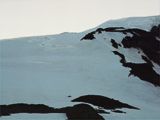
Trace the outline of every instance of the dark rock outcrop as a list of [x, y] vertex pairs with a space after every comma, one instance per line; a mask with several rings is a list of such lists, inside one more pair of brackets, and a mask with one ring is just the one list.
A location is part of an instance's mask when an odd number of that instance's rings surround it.
[[91, 40], [95, 39], [94, 34], [97, 33], [99, 34], [103, 32], [119, 32], [125, 29], [122, 27], [110, 27], [108, 28], [104, 28], [106, 29], [100, 28], [99, 28], [96, 30], [85, 35], [81, 40]]
[[151, 32], [151, 34], [160, 38], [160, 24], [157, 26], [153, 26], [150, 32]]
[[97, 120], [104, 120], [102, 116], [99, 115], [99, 113], [106, 113], [106, 112], [102, 110], [98, 110], [93, 108], [89, 105], [85, 104], [79, 104], [72, 106], [61, 108], [53, 108], [46, 105], [40, 104], [30, 104], [20, 103], [16, 103], [18, 104], [4, 105], [0, 105], [0, 117], [3, 116], [8, 116], [12, 114], [23, 113], [38, 113], [42, 114], [53, 113], [66, 113], [68, 120], [90, 120], [88, 119]]
[[[127, 36], [123, 38], [121, 42], [122, 44], [124, 49], [134, 48], [142, 51], [145, 55], [146, 56], [142, 55], [142, 59], [147, 63], [135, 63], [127, 62], [124, 55], [120, 53], [117, 51], [113, 51], [114, 54], [119, 56], [121, 59], [120, 61], [124, 67], [126, 67], [131, 68], [129, 76], [132, 75], [139, 77], [140, 79], [151, 83], [155, 85], [156, 86], [160, 86], [160, 74], [159, 74], [152, 68], [154, 67], [152, 62], [157, 63], [157, 65], [160, 65], [160, 24], [157, 26], [153, 26], [150, 31], [148, 31], [136, 28], [126, 29], [122, 27], [115, 27], [103, 28], [99, 28], [83, 37], [82, 40], [89, 40], [87, 39], [94, 40], [89, 38], [93, 38], [95, 33], [97, 33], [99, 34], [103, 32], [119, 32], [126, 35]], [[112, 39], [111, 40], [112, 46], [117, 49], [121, 44], [117, 43], [116, 40]], [[129, 37], [127, 33], [133, 34]], [[91, 36], [93, 37], [88, 37], [86, 36]], [[138, 52], [139, 54], [141, 53], [139, 52]]]
[[137, 109], [139, 109], [139, 108], [129, 105], [125, 103], [119, 102], [121, 101], [116, 100], [106, 97], [98, 95], [84, 95], [86, 96], [81, 96], [71, 101], [74, 102], [83, 102], [88, 103], [101, 107], [105, 109], [109, 109], [109, 110], [113, 109], [122, 108]]
[[160, 86], [160, 75], [155, 72], [153, 68], [153, 64], [144, 56], [142, 56], [142, 60], [143, 59], [147, 62], [145, 63], [135, 63], [127, 62], [124, 55], [120, 53], [117, 51], [113, 51], [114, 54], [119, 56], [121, 58], [120, 61], [124, 67], [126, 67], [131, 68], [129, 76], [132, 75], [139, 77], [141, 80], [149, 82], [156, 86]]
[[90, 33], [89, 33], [82, 38], [81, 40], [87, 39], [85, 40], [91, 40], [95, 39], [94, 34], [97, 32], [92, 32]]
[[55, 112], [55, 109], [42, 104], [32, 104], [18, 103], [19, 104], [4, 105], [0, 105], [0, 116], [7, 116], [11, 114], [22, 113], [51, 113]]
[[119, 110], [112, 110], [112, 112], [119, 113], [126, 113], [126, 112]]
[[114, 39], [111, 39], [112, 46], [117, 49], [119, 48], [117, 47], [121, 47], [121, 45], [117, 43]]
[[137, 30], [133, 29], [132, 28], [132, 32], [133, 36], [132, 37], [126, 36], [122, 41], [122, 45], [123, 43], [124, 48], [132, 48], [141, 49], [146, 56], [151, 60], [152, 60], [156, 63], [160, 65], [160, 42], [158, 39], [157, 41], [156, 35], [158, 38], [158, 31], [160, 35], [160, 33], [158, 29], [160, 29], [159, 27], [155, 26], [151, 29], [151, 31], [149, 32], [145, 31], [136, 29]]
[[[84, 36], [81, 40], [91, 40], [95, 39], [94, 35], [95, 33], [110, 32], [120, 32], [124, 34], [131, 33], [133, 35], [132, 37], [128, 36], [127, 35], [124, 39], [123, 37], [122, 43], [125, 49], [126, 48], [132, 48], [141, 49], [146, 56], [151, 60], [152, 60], [156, 63], [160, 65], [160, 41], [156, 38], [159, 37], [160, 40], [160, 38], [160, 25], [156, 26], [153, 26], [151, 30], [150, 31], [146, 31], [141, 29], [135, 28], [130, 29], [126, 29], [122, 27], [111, 27], [103, 29], [104, 28], [99, 28], [96, 30]], [[115, 41], [111, 40], [113, 47], [118, 48], [118, 43], [117, 45]]]
[[66, 112], [66, 113], [68, 120], [104, 120], [104, 118], [102, 116], [97, 113], [98, 112], [94, 110], [90, 105], [84, 104], [77, 104], [79, 105], [74, 105], [71, 109]]

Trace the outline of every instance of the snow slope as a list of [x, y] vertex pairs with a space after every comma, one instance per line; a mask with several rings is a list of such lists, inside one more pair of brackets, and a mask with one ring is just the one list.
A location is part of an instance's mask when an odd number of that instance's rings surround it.
[[[27, 103], [32, 103], [36, 104], [39, 103], [48, 105], [54, 107], [62, 107], [77, 104], [70, 101], [76, 98], [85, 95], [101, 95], [116, 99], [134, 106], [140, 108], [140, 110], [134, 110], [124, 109], [122, 110], [128, 113], [124, 114], [115, 113], [107, 114], [101, 114], [104, 118], [112, 120], [129, 119], [141, 120], [145, 119], [152, 120], [156, 120], [160, 119], [159, 111], [160, 113], [160, 87], [156, 87], [148, 82], [140, 80], [138, 77], [134, 76], [127, 77], [130, 69], [123, 67], [119, 61], [120, 59], [118, 56], [114, 55], [112, 51], [116, 50], [110, 41], [112, 38], [119, 42], [126, 36], [124, 34], [112, 32], [102, 32], [101, 34], [95, 33], [95, 40], [84, 40], [80, 41], [86, 34], [98, 28], [114, 27], [137, 28], [143, 29], [149, 31], [153, 25], [157, 25], [160, 24], [160, 16], [152, 16], [154, 17], [131, 18], [109, 21], [93, 29], [80, 33], [64, 33], [56, 35], [21, 38], [10, 40], [0, 40], [0, 47], [0, 104]], [[127, 49], [120, 48], [119, 52], [125, 54], [127, 61], [138, 63], [143, 63], [145, 62], [138, 53], [138, 50], [133, 48]], [[14, 119], [27, 117], [31, 120], [32, 115], [20, 114], [8, 117], [1, 117], [0, 119]], [[160, 67], [155, 63], [155, 71], [160, 74]], [[57, 115], [57, 119], [67, 119], [62, 115]], [[46, 118], [51, 119], [56, 119], [49, 114]], [[43, 116], [35, 115], [38, 119]]]

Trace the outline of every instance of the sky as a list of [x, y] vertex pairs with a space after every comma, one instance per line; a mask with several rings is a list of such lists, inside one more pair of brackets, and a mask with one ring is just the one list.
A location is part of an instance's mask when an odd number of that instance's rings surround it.
[[64, 32], [78, 32], [86, 30], [94, 27], [108, 20], [122, 18], [126, 17], [143, 16], [151, 16], [160, 14], [160, 0], [0, 0], [0, 39], [13, 38], [27, 36], [34, 36], [41, 35], [56, 34]]

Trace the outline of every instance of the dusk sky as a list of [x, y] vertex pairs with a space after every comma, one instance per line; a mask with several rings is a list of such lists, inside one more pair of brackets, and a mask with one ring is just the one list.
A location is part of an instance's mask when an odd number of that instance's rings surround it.
[[151, 16], [160, 14], [160, 0], [0, 0], [0, 39], [28, 36], [44, 35], [61, 33], [64, 32], [78, 32], [86, 30], [94, 27], [108, 20], [122, 18], [126, 17], [143, 16]]

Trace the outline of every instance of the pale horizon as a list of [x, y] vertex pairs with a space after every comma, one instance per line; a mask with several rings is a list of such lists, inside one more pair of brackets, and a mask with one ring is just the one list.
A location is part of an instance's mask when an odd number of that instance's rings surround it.
[[97, 26], [109, 20], [113, 19], [117, 19], [129, 17], [135, 17], [154, 16], [160, 14], [160, 10], [159, 3], [160, 5], [160, 0], [136, 0], [132, 1], [128, 0], [118, 0], [120, 1], [112, 0], [57, 0], [0, 0], [0, 39], [17, 38], [15, 37], [35, 36], [57, 34], [65, 32], [80, 32]]

